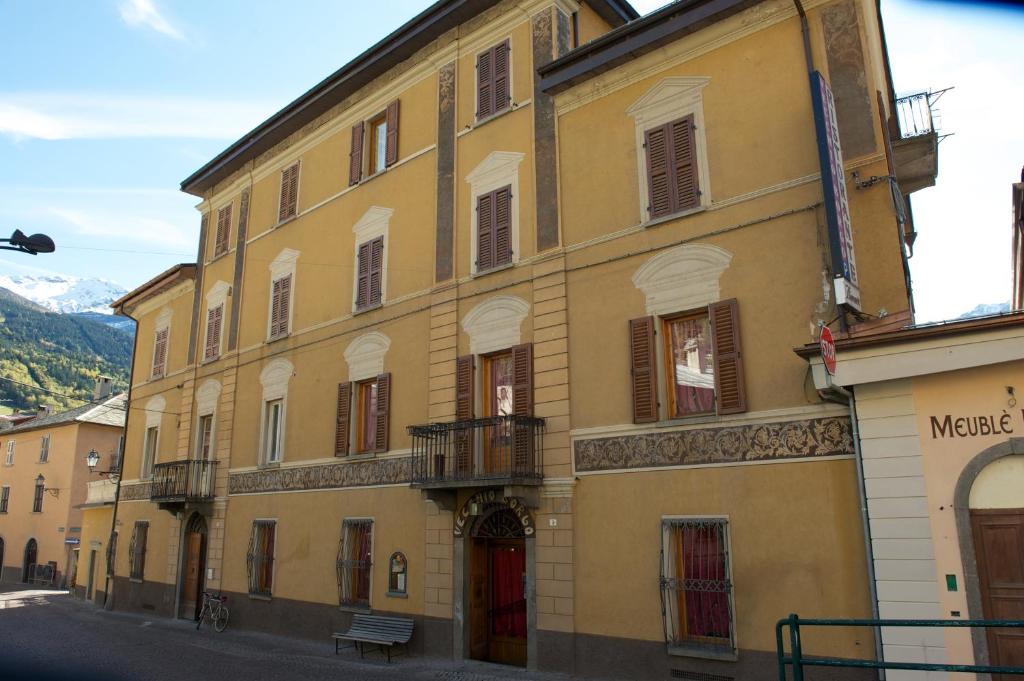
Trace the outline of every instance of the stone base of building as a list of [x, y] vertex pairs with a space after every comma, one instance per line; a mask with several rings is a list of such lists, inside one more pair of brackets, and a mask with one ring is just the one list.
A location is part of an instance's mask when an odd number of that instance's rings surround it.
[[122, 577], [113, 577], [113, 587], [114, 609], [150, 613], [168, 617], [174, 617], [174, 603], [175, 589], [174, 585], [155, 582], [138, 582]]

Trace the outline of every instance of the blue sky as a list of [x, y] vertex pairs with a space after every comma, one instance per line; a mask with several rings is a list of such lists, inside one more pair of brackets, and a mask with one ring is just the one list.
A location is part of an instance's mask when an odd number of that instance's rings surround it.
[[[428, 0], [390, 0], [374, 3], [309, 0], [250, 2], [239, 0], [0, 0], [0, 232], [5, 236], [14, 228], [51, 234], [59, 251], [49, 256], [0, 255], [0, 274], [52, 272], [108, 278], [130, 289], [177, 262], [194, 259], [199, 220], [195, 198], [179, 193], [177, 183], [237, 138], [428, 5]], [[916, 193], [913, 200], [919, 237], [912, 267], [920, 320], [952, 317], [981, 303], [1009, 299], [1009, 186], [1024, 163], [1024, 128], [1013, 114], [1024, 110], [1024, 70], [1020, 69], [1020, 36], [1024, 34], [1024, 12], [918, 0], [882, 0], [896, 88], [900, 94], [956, 86], [940, 102], [943, 132], [956, 133], [941, 143], [939, 186]], [[664, 3], [660, 0], [633, 2], [645, 14]]]

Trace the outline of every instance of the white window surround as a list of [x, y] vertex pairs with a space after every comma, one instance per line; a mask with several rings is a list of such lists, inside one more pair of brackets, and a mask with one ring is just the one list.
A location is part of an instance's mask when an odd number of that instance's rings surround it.
[[281, 357], [270, 362], [260, 373], [260, 380], [262, 387], [262, 396], [260, 404], [259, 461], [260, 465], [268, 465], [264, 459], [265, 455], [266, 419], [266, 403], [279, 399], [282, 403], [280, 422], [280, 435], [281, 449], [278, 463], [284, 460], [286, 438], [287, 408], [287, 397], [289, 381], [294, 372], [294, 365], [288, 360]]
[[636, 271], [632, 278], [634, 285], [645, 294], [646, 302], [646, 314], [651, 315], [664, 315], [704, 307], [721, 299], [720, 288], [720, 278], [731, 262], [732, 254], [716, 246], [704, 244], [688, 244], [666, 250], [651, 258]]
[[674, 76], [662, 80], [626, 109], [626, 113], [634, 118], [639, 194], [640, 224], [649, 222], [647, 164], [644, 133], [650, 129], [693, 113], [695, 129], [694, 136], [698, 169], [698, 180], [700, 193], [699, 206], [705, 208], [711, 204], [711, 188], [702, 100], [702, 90], [710, 81], [710, 77]]
[[496, 296], [478, 304], [467, 313], [462, 322], [462, 328], [470, 338], [470, 352], [474, 355], [484, 354], [513, 347], [521, 342], [521, 325], [529, 311], [530, 305], [522, 299], [514, 296]]
[[222, 329], [221, 336], [216, 356], [219, 358], [222, 353], [225, 335], [223, 331], [225, 320], [225, 315], [227, 310], [226, 301], [227, 297], [231, 294], [231, 286], [222, 280], [218, 280], [210, 289], [206, 295], [206, 315], [204, 319], [203, 343], [200, 347], [202, 348], [202, 354], [205, 360], [205, 351], [207, 335], [209, 330], [209, 312], [220, 305], [224, 305], [221, 317], [222, 323]]
[[371, 206], [366, 212], [353, 226], [353, 232], [355, 236], [354, 250], [352, 310], [357, 312], [356, 300], [359, 272], [358, 253], [360, 245], [383, 236], [383, 245], [381, 283], [381, 305], [387, 300], [389, 225], [394, 209], [377, 206]]
[[271, 339], [270, 326], [272, 316], [273, 298], [273, 283], [278, 280], [290, 275], [292, 280], [289, 292], [288, 317], [288, 329], [290, 334], [293, 326], [294, 307], [293, 303], [296, 284], [296, 276], [297, 262], [300, 252], [286, 247], [279, 253], [269, 265], [270, 277], [270, 285], [268, 289], [267, 306], [267, 338]]
[[471, 216], [470, 272], [477, 275], [478, 243], [478, 222], [477, 209], [478, 197], [489, 192], [505, 186], [511, 186], [510, 214], [511, 230], [512, 264], [518, 262], [520, 257], [519, 200], [518, 168], [524, 157], [522, 152], [493, 151], [465, 177], [465, 181], [470, 184]]
[[365, 380], [379, 375], [384, 372], [384, 357], [390, 346], [391, 340], [384, 334], [374, 331], [359, 336], [350, 343], [344, 352], [344, 357], [348, 365], [348, 381], [353, 382]]
[[[149, 399], [144, 406], [145, 416], [145, 427], [143, 431], [143, 436], [140, 466], [140, 478], [145, 479], [152, 476], [152, 468], [158, 461], [161, 425], [163, 413], [166, 409], [166, 401], [163, 396], [158, 395]], [[147, 434], [149, 429], [156, 427], [157, 435], [153, 451], [153, 458], [150, 464], [150, 471], [146, 471], [146, 454]]]
[[195, 457], [199, 458], [201, 454], [201, 445], [202, 433], [199, 425], [204, 416], [212, 416], [210, 445], [211, 459], [216, 459], [215, 451], [216, 439], [216, 408], [222, 389], [221, 383], [214, 379], [209, 379], [203, 383], [196, 392], [195, 400], [196, 404], [196, 430]]
[[165, 353], [162, 377], [168, 374], [169, 355], [170, 345], [170, 332], [172, 316], [173, 314], [171, 309], [165, 306], [156, 317], [154, 329], [154, 339], [151, 351], [151, 357], [149, 367], [146, 373], [152, 380], [152, 372], [156, 355], [156, 335], [161, 331], [166, 329], [167, 333], [167, 340], [165, 348]]

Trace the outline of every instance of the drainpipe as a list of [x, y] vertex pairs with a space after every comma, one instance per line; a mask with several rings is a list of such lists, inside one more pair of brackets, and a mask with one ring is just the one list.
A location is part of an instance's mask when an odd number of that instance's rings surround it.
[[[873, 619], [879, 619], [878, 600], [873, 550], [866, 493], [862, 451], [854, 393], [840, 386], [831, 386], [827, 389], [817, 391], [821, 399], [848, 406], [850, 412], [852, 436], [854, 447], [858, 492], [863, 530], [864, 548], [866, 557], [869, 594]], [[872, 627], [876, 659], [880, 661], [884, 660], [880, 627]], [[879, 679], [885, 680], [885, 669], [878, 669]]]
[[[110, 554], [110, 548], [114, 540], [116, 531], [117, 513], [119, 505], [124, 458], [127, 441], [126, 437], [131, 406], [132, 387], [134, 379], [135, 360], [137, 356], [138, 334], [138, 320], [126, 314], [124, 316], [132, 320], [135, 324], [128, 389], [126, 397], [125, 410], [124, 440], [125, 444], [120, 453], [119, 467], [115, 491], [115, 496], [111, 524], [110, 535], [108, 539], [107, 552], [109, 558], [116, 558]], [[110, 591], [112, 567], [108, 562], [105, 577], [105, 585], [103, 606], [105, 610], [113, 610], [113, 599]]]

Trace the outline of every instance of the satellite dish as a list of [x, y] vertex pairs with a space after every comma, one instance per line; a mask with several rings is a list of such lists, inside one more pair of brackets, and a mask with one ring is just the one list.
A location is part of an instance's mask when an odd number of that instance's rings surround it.
[[50, 253], [55, 251], [55, 244], [51, 238], [44, 234], [34, 234], [30, 236], [26, 236], [19, 230], [15, 230], [8, 242], [19, 249], [34, 255], [41, 253]]

